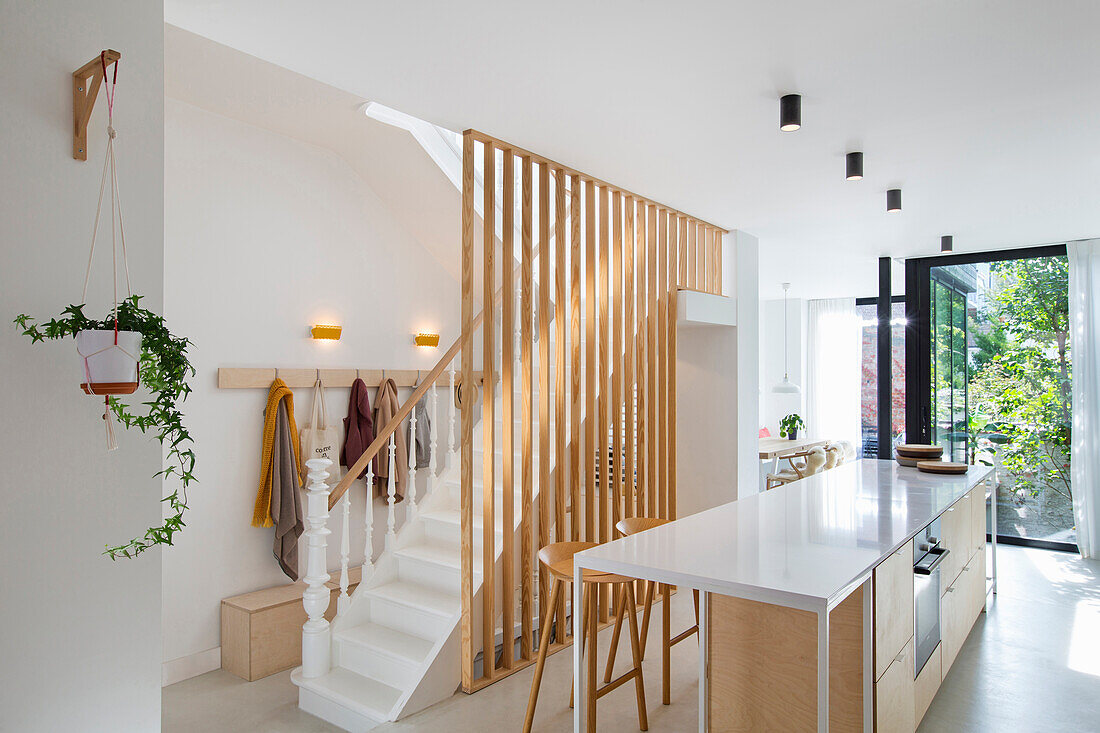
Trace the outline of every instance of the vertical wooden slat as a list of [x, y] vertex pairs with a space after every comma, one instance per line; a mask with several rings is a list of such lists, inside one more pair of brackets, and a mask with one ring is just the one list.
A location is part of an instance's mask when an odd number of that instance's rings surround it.
[[660, 469], [658, 462], [659, 427], [658, 418], [658, 322], [659, 318], [658, 307], [658, 217], [657, 207], [650, 205], [647, 218], [648, 237], [647, 268], [647, 403], [646, 422], [647, 482], [646, 486], [649, 517], [658, 517], [658, 473]]
[[637, 377], [636, 390], [636, 418], [635, 423], [637, 428], [636, 447], [636, 480], [635, 499], [637, 516], [649, 516], [648, 511], [646, 468], [648, 459], [646, 447], [647, 436], [646, 421], [648, 359], [647, 354], [648, 329], [647, 324], [648, 303], [647, 298], [647, 230], [648, 208], [644, 202], [639, 201], [637, 206], [636, 229], [636, 255], [635, 259], [636, 279], [636, 373]]
[[571, 541], [579, 541], [581, 537], [580, 475], [581, 471], [581, 416], [583, 411], [581, 379], [582, 375], [581, 352], [581, 184], [579, 176], [573, 174], [570, 178], [570, 327], [571, 367], [570, 371], [571, 387], [570, 427], [571, 447], [569, 458], [569, 468], [571, 500]]
[[697, 223], [696, 227], [696, 258], [695, 279], [696, 283], [695, 287], [700, 290], [706, 291], [705, 278], [705, 229], [704, 225]]
[[659, 214], [658, 265], [657, 289], [658, 325], [657, 342], [658, 379], [659, 389], [657, 393], [658, 405], [658, 418], [656, 423], [658, 435], [658, 515], [663, 518], [667, 518], [668, 483], [668, 420], [667, 397], [669, 391], [668, 372], [668, 269], [670, 244], [672, 240], [669, 234], [670, 217], [669, 212], [662, 210]]
[[495, 409], [493, 389], [495, 382], [494, 357], [496, 353], [494, 320], [496, 289], [495, 276], [495, 148], [492, 144], [484, 144], [483, 194], [483, 287], [484, 291], [483, 310], [483, 366], [484, 382], [482, 406], [483, 444], [483, 592], [483, 677], [492, 680], [495, 669], [495, 653], [494, 572], [495, 566], [494, 499], [494, 456], [495, 442], [494, 437]]
[[586, 285], [585, 298], [585, 395], [586, 399], [584, 456], [585, 462], [585, 541], [597, 542], [596, 510], [595, 461], [597, 446], [597, 415], [596, 402], [598, 394], [598, 385], [596, 379], [596, 353], [597, 343], [596, 320], [596, 285], [597, 281], [596, 238], [597, 213], [595, 196], [596, 186], [592, 181], [585, 181], [585, 188], [585, 280]]
[[625, 480], [624, 499], [624, 512], [627, 517], [635, 516], [634, 502], [636, 439], [635, 418], [635, 382], [634, 367], [637, 344], [635, 321], [635, 264], [634, 251], [635, 247], [634, 232], [635, 208], [634, 199], [628, 195], [624, 202], [625, 219], [624, 224], [623, 256], [624, 262], [624, 332], [625, 336], [623, 381], [625, 393], [624, 398], [625, 407], [624, 426], [624, 476]]
[[679, 217], [678, 234], [678, 251], [679, 253], [677, 271], [677, 287], [688, 287], [686, 272], [688, 267], [688, 232], [689, 220], [683, 217]]
[[[561, 169], [556, 169], [555, 174], [555, 320], [556, 339], [555, 360], [555, 436], [556, 456], [555, 487], [556, 491], [555, 514], [556, 541], [564, 541], [570, 538], [566, 525], [567, 449], [566, 372], [567, 325], [566, 320], [567, 285], [566, 240], [566, 198], [565, 175]], [[560, 593], [556, 613], [557, 642], [565, 641], [565, 595]]]
[[721, 295], [723, 291], [722, 264], [722, 254], [723, 232], [715, 230], [715, 294]]
[[696, 238], [697, 228], [696, 224], [693, 220], [689, 220], [688, 225], [688, 243], [687, 247], [688, 253], [687, 264], [687, 268], [685, 272], [686, 287], [696, 289], [697, 285], [696, 273], [697, 263]]
[[[678, 342], [677, 315], [678, 303], [676, 287], [672, 287], [668, 295], [667, 315], [668, 319], [668, 354], [667, 403], [668, 411], [666, 423], [668, 434], [667, 474], [668, 478], [668, 519], [677, 519], [677, 354]], [[679, 251], [679, 256], [670, 258], [670, 274], [669, 281], [674, 284], [681, 281], [681, 266], [684, 262], [685, 242], [684, 219], [676, 216], [677, 226], [676, 248], [672, 251]]]
[[[611, 538], [610, 492], [611, 482], [609, 467], [609, 400], [610, 396], [609, 377], [609, 308], [608, 303], [610, 242], [609, 193], [605, 185], [598, 189], [599, 225], [598, 259], [599, 263], [597, 340], [598, 344], [598, 408], [599, 484], [598, 489], [599, 511], [599, 540], [602, 544]], [[607, 622], [608, 608], [608, 584], [600, 584], [599, 603], [600, 622]]]
[[468, 133], [463, 136], [462, 221], [461, 320], [464, 343], [461, 350], [462, 398], [461, 402], [460, 515], [460, 549], [462, 618], [460, 631], [463, 651], [461, 655], [461, 674], [464, 691], [473, 691], [473, 665], [475, 653], [473, 646], [473, 506], [472, 502], [473, 480], [473, 407], [469, 388], [474, 370], [473, 359], [473, 291], [475, 191], [474, 138]]
[[612, 414], [611, 427], [613, 437], [609, 476], [611, 480], [612, 526], [616, 525], [621, 517], [624, 492], [623, 453], [623, 427], [622, 423], [623, 409], [623, 330], [623, 278], [622, 197], [620, 192], [615, 190], [612, 199], [612, 245], [611, 249], [612, 265], [610, 304], [612, 311], [612, 336], [611, 355], [612, 388], [610, 404]]
[[[533, 274], [532, 213], [532, 161], [528, 155], [522, 158], [521, 192], [522, 200], [521, 261], [521, 382], [521, 551], [521, 602], [523, 638], [521, 642], [521, 654], [525, 660], [531, 657], [531, 630], [533, 605], [534, 547], [532, 504], [532, 342]], [[506, 496], [503, 501], [514, 501], [514, 496]], [[505, 531], [514, 531], [509, 526]]]
[[[501, 372], [502, 432], [502, 514], [504, 527], [514, 527], [514, 505], [510, 498], [514, 496], [514, 387], [513, 374], [514, 352], [514, 320], [513, 316], [515, 289], [513, 273], [515, 256], [514, 239], [514, 153], [506, 148], [503, 152], [502, 187], [502, 252], [501, 339], [502, 351], [500, 368]], [[512, 669], [514, 657], [514, 644], [508, 643], [508, 632], [514, 629], [514, 600], [513, 596], [514, 558], [514, 532], [504, 531], [503, 535], [501, 565], [501, 590], [502, 628], [504, 635], [501, 664], [504, 669]]]
[[[550, 263], [552, 256], [550, 249], [550, 188], [549, 167], [544, 163], [539, 165], [539, 257], [538, 274], [539, 394], [539, 511], [538, 550], [550, 543], [549, 532], [552, 521], [551, 500], [554, 494], [550, 479], [550, 461], [551, 449], [549, 436], [550, 424], [550, 319], [551, 298]], [[550, 576], [539, 568], [538, 607], [544, 616], [549, 608]], [[548, 634], [548, 629], [539, 631]], [[530, 634], [525, 634], [526, 638], [530, 639]]]

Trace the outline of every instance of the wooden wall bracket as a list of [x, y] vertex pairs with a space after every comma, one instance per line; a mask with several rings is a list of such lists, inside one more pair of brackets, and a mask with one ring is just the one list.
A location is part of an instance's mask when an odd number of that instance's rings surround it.
[[103, 83], [104, 63], [108, 67], [120, 60], [120, 52], [108, 49], [78, 69], [73, 72], [73, 114], [74, 118], [73, 159], [87, 161], [87, 126], [96, 102], [100, 88]]

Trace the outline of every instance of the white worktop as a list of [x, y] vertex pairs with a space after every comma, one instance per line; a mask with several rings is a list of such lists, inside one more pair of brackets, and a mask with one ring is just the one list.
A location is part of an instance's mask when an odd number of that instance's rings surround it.
[[577, 565], [701, 590], [813, 610], [830, 608], [841, 601], [879, 562], [899, 548], [991, 473], [992, 468], [973, 465], [965, 476], [932, 475], [900, 466], [893, 461], [857, 460], [814, 476], [677, 520], [665, 526], [605, 544], [577, 555]]

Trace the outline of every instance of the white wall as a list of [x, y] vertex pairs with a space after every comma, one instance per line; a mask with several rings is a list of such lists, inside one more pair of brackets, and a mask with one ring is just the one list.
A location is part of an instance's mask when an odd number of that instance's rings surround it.
[[[194, 392], [187, 403], [187, 418], [196, 442], [198, 484], [190, 493], [188, 526], [164, 561], [164, 654], [166, 682], [216, 665], [219, 642], [219, 602], [224, 597], [287, 582], [272, 556], [272, 530], [249, 526], [259, 475], [259, 449], [266, 390], [217, 390], [216, 375], [218, 366], [431, 368], [443, 349], [417, 349], [411, 335], [421, 329], [440, 333], [443, 348], [458, 336], [458, 286], [344, 161], [326, 150], [171, 99], [166, 108], [165, 303], [169, 315], [193, 341]], [[362, 563], [364, 491], [360, 483], [353, 491], [352, 562]], [[340, 342], [313, 342], [308, 337], [309, 323], [339, 323], [345, 328]], [[343, 420], [349, 390], [330, 390], [328, 401], [330, 417]], [[295, 401], [299, 428], [306, 422], [313, 390], [298, 390]], [[330, 537], [330, 568], [339, 567], [337, 534]], [[376, 547], [380, 550], [384, 532], [375, 524]], [[384, 523], [385, 511], [376, 501], [376, 520]], [[447, 401], [440, 395], [441, 413]]]
[[[122, 52], [116, 107], [120, 186], [124, 198], [131, 276], [147, 307], [161, 310], [163, 267], [163, 21], [161, 4], [109, 0], [83, 4], [50, 0], [0, 3], [0, 45], [8, 62], [0, 78], [0, 369], [5, 381], [0, 393], [0, 444], [6, 469], [0, 477], [0, 553], [0, 656], [5, 666], [0, 692], [0, 730], [149, 732], [160, 729], [160, 605], [161, 551], [152, 549], [135, 559], [113, 562], [101, 554], [106, 544], [120, 544], [160, 521], [162, 483], [151, 477], [162, 465], [159, 445], [136, 432], [120, 431], [118, 451], [106, 453], [101, 401], [82, 396], [78, 388], [79, 365], [72, 341], [32, 345], [9, 321], [20, 312], [48, 318], [80, 297], [104, 151], [106, 106], [101, 92], [89, 131], [89, 161], [72, 159], [72, 72], [108, 47]], [[88, 311], [102, 318], [111, 302], [109, 239], [97, 254]]]
[[736, 441], [737, 469], [736, 497], [740, 498], [759, 491], [758, 428], [761, 413], [759, 353], [761, 345], [760, 324], [760, 246], [757, 238], [743, 231], [734, 231], [726, 235], [724, 245], [727, 251], [734, 250], [736, 263], [737, 333], [736, 387], [737, 391]]
[[787, 303], [787, 321], [786, 340], [788, 371], [789, 379], [803, 389], [801, 394], [777, 394], [771, 390], [784, 378], [784, 303], [783, 299], [762, 301], [760, 312], [762, 365], [761, 376], [762, 427], [768, 427], [775, 438], [779, 436], [779, 420], [786, 415], [795, 411], [804, 417], [806, 318], [806, 302], [800, 298], [789, 297]]

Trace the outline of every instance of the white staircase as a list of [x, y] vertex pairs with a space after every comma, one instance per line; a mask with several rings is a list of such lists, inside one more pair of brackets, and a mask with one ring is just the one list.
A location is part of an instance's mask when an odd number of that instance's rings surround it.
[[[299, 688], [299, 707], [348, 731], [364, 731], [418, 711], [455, 693], [461, 683], [460, 601], [460, 458], [451, 441], [438, 455], [447, 462], [443, 471], [428, 478], [429, 491], [375, 562], [373, 570], [365, 566], [363, 580], [331, 624], [331, 666], [328, 672], [310, 678], [304, 673], [309, 661], [292, 673], [292, 680]], [[482, 426], [475, 425], [473, 441], [474, 487], [474, 608], [480, 610], [483, 518], [482, 513]], [[496, 453], [496, 555], [498, 580], [504, 528], [501, 501], [502, 454]], [[519, 531], [521, 513], [518, 498], [514, 506], [513, 535]], [[517, 398], [515, 414], [516, 446], [521, 413]], [[432, 443], [438, 447], [435, 433], [441, 421], [432, 420]], [[498, 396], [496, 431], [502, 429]], [[454, 432], [454, 411], [450, 411], [449, 431]], [[343, 513], [338, 503], [331, 512], [337, 517]], [[517, 498], [519, 481], [517, 449], [516, 470]], [[537, 471], [532, 492], [538, 496]], [[517, 397], [521, 380], [515, 379]], [[517, 564], [520, 541], [516, 538]], [[452, 393], [443, 390], [448, 401]]]

